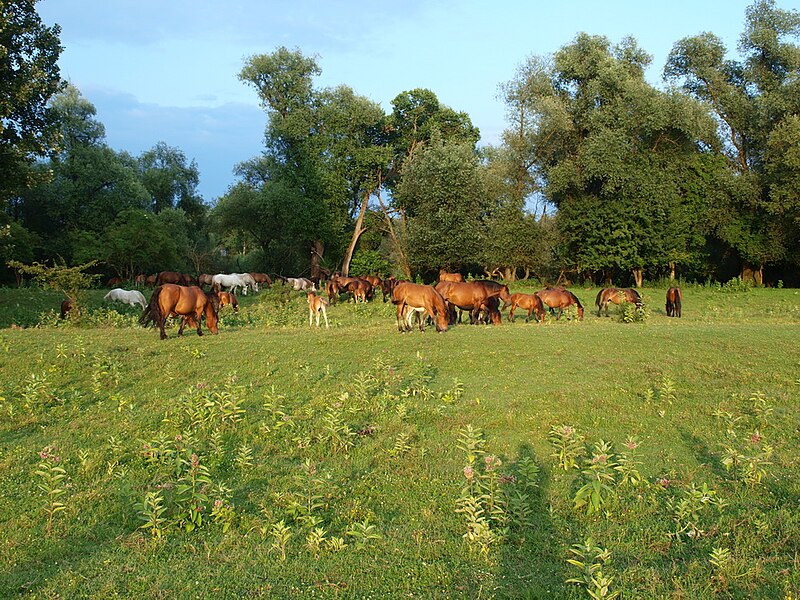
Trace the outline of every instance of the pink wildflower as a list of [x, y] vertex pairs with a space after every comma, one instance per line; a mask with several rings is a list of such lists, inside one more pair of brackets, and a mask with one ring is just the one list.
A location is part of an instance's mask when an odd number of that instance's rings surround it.
[[472, 467], [468, 465], [464, 467], [464, 475], [468, 481], [472, 480], [474, 476], [474, 471]]

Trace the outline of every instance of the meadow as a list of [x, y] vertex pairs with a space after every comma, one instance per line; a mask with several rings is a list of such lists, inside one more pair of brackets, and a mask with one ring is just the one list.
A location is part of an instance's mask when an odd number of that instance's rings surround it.
[[800, 594], [800, 414], [800, 290], [684, 286], [683, 319], [666, 318], [661, 287], [643, 290], [647, 309], [639, 322], [624, 323], [616, 306], [608, 319], [592, 311], [596, 289], [573, 289], [586, 308], [586, 318], [525, 324], [524, 318], [497, 326], [454, 326], [446, 333], [397, 333], [392, 304], [340, 304], [329, 308], [331, 330], [309, 328], [305, 296], [279, 287], [241, 299], [240, 313], [224, 312], [219, 335], [177, 337], [173, 326], [166, 341], [136, 324], [137, 309], [103, 304], [104, 289], [86, 291], [87, 313], [78, 324], [58, 321], [59, 295], [32, 288], [0, 290], [0, 596], [62, 597], [581, 598], [798, 598]]

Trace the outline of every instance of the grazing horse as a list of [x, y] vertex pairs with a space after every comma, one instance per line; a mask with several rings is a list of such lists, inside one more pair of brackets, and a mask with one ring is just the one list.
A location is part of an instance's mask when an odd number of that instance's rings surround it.
[[179, 285], [184, 285], [183, 274], [178, 272], [172, 271], [163, 271], [157, 274], [155, 283], [159, 286], [167, 283]]
[[[436, 285], [436, 289], [450, 305], [470, 312], [470, 323], [475, 324], [478, 320], [479, 313], [488, 298], [498, 297], [506, 303], [510, 303], [510, 294], [507, 286], [489, 281], [480, 280], [469, 282], [453, 282], [441, 281]], [[451, 317], [454, 317], [454, 311], [450, 311]]]
[[543, 323], [545, 319], [545, 310], [543, 301], [538, 295], [534, 294], [515, 293], [511, 295], [511, 307], [508, 316], [508, 321], [515, 322], [514, 311], [518, 306], [527, 310], [526, 323], [530, 321], [531, 316], [535, 312], [538, 319]]
[[118, 301], [133, 306], [139, 304], [143, 310], [146, 308], [146, 302], [145, 298], [141, 292], [137, 290], [132, 290], [128, 291], [120, 288], [113, 289], [104, 296], [104, 301]]
[[[392, 301], [397, 307], [397, 318], [398, 330], [402, 333], [411, 328], [406, 319], [408, 314], [407, 309], [423, 309], [436, 325], [437, 331], [444, 332], [448, 329], [448, 311], [443, 297], [433, 287], [409, 282], [402, 282], [395, 286], [392, 292]], [[420, 330], [423, 331], [423, 324], [420, 320]]]
[[479, 312], [478, 321], [490, 324], [498, 325], [502, 323], [502, 316], [499, 305], [499, 298], [496, 296], [490, 296], [481, 305]]
[[575, 294], [561, 287], [547, 288], [535, 292], [535, 295], [540, 298], [545, 305], [552, 311], [558, 309], [556, 320], [559, 320], [564, 309], [574, 304], [577, 308], [579, 320], [583, 320], [584, 312], [584, 308]]
[[155, 287], [156, 285], [157, 275], [150, 275], [145, 278], [145, 285], [151, 287]]
[[[338, 278], [337, 282], [340, 286], [341, 291], [353, 294], [354, 302], [358, 302], [359, 298], [365, 303], [373, 298], [374, 294], [374, 290], [372, 284], [367, 280], [359, 278]], [[347, 283], [342, 283], [344, 279]]]
[[381, 285], [382, 279], [375, 275], [366, 275], [359, 278], [370, 283], [373, 288], [377, 288]]
[[607, 318], [608, 316], [608, 305], [612, 302], [618, 305], [625, 303], [632, 303], [639, 307], [643, 306], [640, 294], [636, 290], [629, 288], [625, 289], [619, 288], [604, 288], [598, 292], [595, 303], [598, 308], [598, 316], [601, 316], [601, 311], [604, 307]]
[[123, 279], [120, 277], [111, 277], [107, 282], [107, 286], [111, 288], [113, 288], [123, 283]]
[[681, 313], [682, 293], [680, 288], [676, 287], [670, 287], [666, 293], [666, 313], [668, 317], [682, 317]]
[[281, 279], [286, 283], [292, 287], [294, 291], [317, 291], [315, 284], [308, 278], [304, 278], [282, 277]]
[[181, 275], [182, 281], [182, 285], [188, 286], [197, 285], [198, 285], [198, 283], [196, 279], [191, 275], [190, 274], [182, 273]]
[[230, 305], [233, 309], [234, 312], [239, 312], [239, 307], [238, 300], [235, 294], [231, 292], [218, 292], [219, 304], [220, 309], [226, 305]]
[[249, 274], [240, 274], [235, 273], [231, 274], [216, 274], [212, 276], [212, 289], [221, 290], [227, 287], [226, 291], [235, 292], [236, 288], [241, 288], [244, 295], [247, 295], [248, 286], [252, 288], [254, 292], [258, 290], [257, 285], [253, 279]]
[[67, 299], [62, 302], [60, 308], [60, 317], [62, 320], [65, 319], [72, 309], [72, 304], [71, 300]]
[[141, 325], [146, 325], [150, 322], [154, 322], [160, 330], [160, 339], [166, 339], [165, 325], [166, 319], [170, 316], [182, 316], [181, 323], [179, 330], [179, 335], [183, 334], [184, 327], [187, 323], [191, 326], [196, 326], [198, 335], [202, 337], [201, 320], [205, 314], [206, 325], [213, 335], [218, 333], [218, 311], [219, 299], [215, 292], [206, 293], [197, 286], [188, 287], [172, 284], [165, 284], [155, 288], [148, 304], [139, 320]]
[[337, 303], [339, 294], [341, 289], [336, 278], [331, 278], [333, 279], [328, 280], [325, 285], [328, 298], [328, 302], [332, 305], [334, 305]]
[[324, 317], [326, 329], [329, 328], [329, 325], [327, 317], [326, 307], [328, 303], [324, 298], [316, 296], [315, 292], [307, 292], [307, 300], [309, 307], [309, 326], [312, 326], [312, 321], [315, 314], [316, 316], [316, 326], [320, 327], [320, 311]]
[[439, 282], [464, 282], [463, 276], [459, 273], [452, 273], [448, 272], [443, 269], [440, 269], [439, 274]]
[[399, 282], [400, 281], [391, 276], [390, 277], [382, 280], [380, 284], [380, 287], [383, 294], [383, 302], [387, 302], [387, 298], [391, 300], [391, 295], [392, 291]]
[[146, 280], [146, 276], [143, 274], [139, 274], [134, 277], [134, 282], [137, 288], [142, 286], [144, 285]]
[[258, 284], [264, 287], [270, 288], [272, 285], [272, 280], [267, 274], [263, 273], [252, 272], [250, 275], [254, 280]]
[[212, 275], [204, 273], [198, 276], [198, 286], [202, 287], [207, 285], [210, 288], [213, 284]]

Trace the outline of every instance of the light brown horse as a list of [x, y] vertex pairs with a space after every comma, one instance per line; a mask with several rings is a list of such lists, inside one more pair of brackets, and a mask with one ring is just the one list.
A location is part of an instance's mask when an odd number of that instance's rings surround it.
[[234, 312], [238, 312], [239, 308], [238, 300], [235, 294], [231, 292], [218, 292], [219, 304], [220, 309], [225, 306], [230, 306], [233, 308]]
[[598, 308], [598, 316], [601, 316], [601, 311], [604, 307], [607, 318], [608, 316], [608, 305], [612, 302], [617, 305], [625, 303], [633, 303], [638, 307], [642, 307], [642, 302], [641, 297], [637, 291], [631, 288], [624, 289], [620, 288], [604, 288], [598, 292], [595, 303]]
[[316, 316], [316, 326], [320, 327], [320, 312], [324, 317], [326, 329], [329, 327], [327, 316], [326, 307], [328, 303], [324, 298], [316, 296], [315, 292], [308, 292], [307, 296], [307, 300], [309, 307], [309, 326], [312, 326], [313, 317]]
[[163, 271], [158, 273], [155, 283], [160, 286], [167, 283], [172, 284], [180, 285], [184, 285], [184, 278], [182, 273], [173, 271]]
[[271, 278], [265, 273], [258, 273], [254, 272], [249, 274], [252, 276], [256, 283], [263, 287], [271, 288], [272, 284]]
[[[507, 286], [496, 282], [481, 280], [469, 282], [453, 282], [441, 281], [436, 285], [436, 289], [445, 299], [449, 304], [462, 310], [470, 312], [470, 322], [473, 324], [477, 323], [480, 310], [489, 297], [498, 297], [506, 303], [510, 303], [510, 294]], [[451, 320], [454, 320], [454, 311], [450, 311]]]
[[134, 282], [137, 288], [141, 287], [145, 284], [146, 278], [147, 277], [143, 274], [137, 274], [134, 279]]
[[198, 276], [198, 286], [202, 287], [207, 285], [209, 288], [213, 285], [212, 276], [213, 275], [204, 273]]
[[380, 286], [382, 281], [381, 278], [375, 275], [366, 275], [359, 278], [370, 283], [374, 289]]
[[508, 321], [515, 322], [514, 311], [517, 307], [527, 310], [526, 324], [530, 319], [534, 311], [540, 322], [544, 322], [545, 318], [545, 310], [544, 305], [540, 297], [534, 294], [515, 293], [511, 295], [510, 310], [508, 316]]
[[557, 321], [561, 317], [563, 310], [574, 304], [577, 308], [579, 320], [583, 320], [584, 313], [584, 309], [576, 295], [562, 287], [546, 288], [535, 293], [550, 310], [558, 309], [557, 316]]
[[440, 269], [439, 274], [439, 281], [442, 282], [444, 281], [449, 282], [464, 282], [463, 276], [459, 273], [452, 273], [448, 272], [443, 269]]
[[[437, 331], [444, 332], [448, 329], [448, 313], [444, 298], [433, 287], [409, 282], [403, 282], [396, 285], [392, 292], [392, 301], [397, 307], [397, 318], [398, 330], [402, 333], [411, 329], [406, 319], [409, 309], [423, 309], [436, 325]], [[423, 331], [423, 323], [420, 319], [420, 330]]]
[[157, 275], [150, 275], [145, 278], [145, 285], [151, 287], [155, 287], [156, 283]]
[[213, 292], [206, 294], [197, 286], [187, 287], [174, 284], [165, 284], [155, 288], [148, 304], [139, 320], [141, 325], [146, 325], [150, 322], [154, 322], [159, 328], [161, 340], [166, 339], [165, 323], [168, 316], [182, 316], [181, 323], [179, 330], [179, 335], [183, 334], [184, 327], [187, 323], [191, 326], [196, 326], [198, 335], [202, 335], [201, 320], [205, 314], [206, 325], [213, 335], [218, 333], [218, 312], [219, 300], [217, 294]]
[[665, 309], [668, 317], [676, 317], [680, 318], [682, 309], [681, 305], [682, 303], [682, 293], [680, 288], [676, 287], [670, 287], [666, 293], [666, 304]]

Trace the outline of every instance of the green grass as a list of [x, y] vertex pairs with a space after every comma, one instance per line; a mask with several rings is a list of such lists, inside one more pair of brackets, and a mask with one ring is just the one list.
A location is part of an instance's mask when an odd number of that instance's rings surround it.
[[[33, 289], [0, 290], [0, 325], [28, 326], [0, 333], [0, 595], [127, 597], [439, 597], [584, 598], [589, 594], [566, 579], [579, 576], [567, 549], [590, 536], [613, 556], [604, 572], [623, 597], [744, 598], [798, 597], [800, 587], [796, 558], [800, 548], [800, 478], [798, 474], [800, 363], [800, 294], [795, 290], [759, 290], [731, 293], [705, 288], [684, 288], [683, 319], [665, 318], [662, 289], [644, 290], [650, 313], [645, 324], [621, 324], [616, 307], [609, 319], [592, 312], [596, 290], [574, 290], [586, 307], [586, 320], [454, 327], [447, 333], [397, 333], [391, 304], [341, 304], [330, 308], [331, 330], [308, 328], [304, 297], [278, 289], [242, 299], [240, 315], [225, 314], [219, 335], [159, 338], [156, 330], [134, 327], [135, 309], [102, 310], [103, 291], [88, 292], [89, 313], [82, 324], [65, 324], [41, 313], [57, 309], [60, 297]], [[522, 457], [531, 456], [541, 471], [525, 502], [530, 514], [525, 525], [515, 524], [484, 553], [464, 539], [466, 518], [455, 510], [465, 484], [466, 453], [458, 448], [459, 432], [469, 425], [482, 429], [486, 451], [499, 457], [508, 475]], [[583, 481], [578, 470], [559, 470], [547, 438], [551, 426], [573, 425], [590, 446], [601, 439], [613, 442], [618, 452], [629, 435], [638, 437], [643, 484], [617, 487], [604, 513], [593, 515], [574, 509], [572, 499]], [[143, 451], [161, 436], [186, 459], [194, 451], [211, 474], [202, 526], [188, 533], [174, 522], [158, 540], [141, 527], [137, 506], [148, 491], [162, 494], [168, 521], [178, 521], [178, 478], [187, 471], [173, 458], [151, 465]], [[64, 511], [55, 514], [50, 536], [37, 466], [45, 446], [53, 446], [65, 471]], [[690, 486], [705, 484], [728, 504], [698, 510], [698, 535], [676, 535], [675, 507]], [[754, 455], [766, 442], [775, 447], [761, 484], [739, 482], [722, 464], [725, 444]], [[292, 502], [310, 497], [318, 504], [312, 512], [329, 537], [344, 537], [346, 548], [315, 553], [305, 546], [306, 531]], [[218, 484], [226, 485], [235, 514], [227, 531], [209, 515]], [[291, 530], [284, 559], [272, 549], [271, 527], [282, 519]], [[363, 543], [347, 532], [366, 520], [381, 537]], [[709, 562], [713, 548], [728, 548], [731, 557], [722, 569]], [[761, 417], [753, 411], [755, 394], [762, 393], [773, 412]], [[739, 417], [732, 442], [719, 412]], [[345, 426], [352, 446], [342, 450], [335, 438]], [[306, 459], [317, 467], [310, 484], [302, 475]], [[236, 463], [243, 446], [251, 451], [251, 465]], [[764, 439], [755, 445], [749, 438], [757, 427]], [[664, 398], [665, 380], [674, 387], [674, 397]], [[229, 420], [236, 408], [244, 410], [238, 423]], [[218, 407], [228, 401], [224, 420]]]

